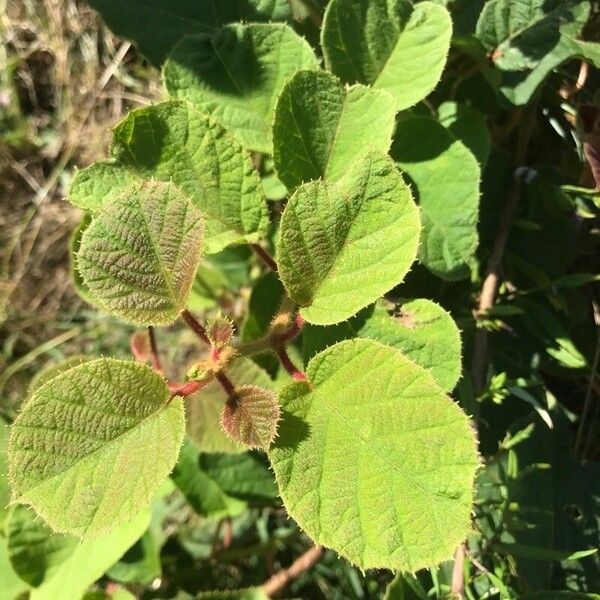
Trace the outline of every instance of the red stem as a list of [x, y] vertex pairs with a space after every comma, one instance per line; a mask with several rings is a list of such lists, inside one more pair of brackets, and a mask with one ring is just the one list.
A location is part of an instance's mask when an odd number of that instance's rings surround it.
[[273, 258], [263, 247], [255, 243], [250, 245], [251, 249], [259, 256], [266, 266], [274, 272], [276, 273], [278, 272], [278, 268], [277, 264]]
[[291, 360], [284, 346], [279, 347], [275, 350], [282, 365], [285, 369], [292, 377], [294, 380], [301, 381], [306, 381], [306, 376], [303, 372], [298, 370], [294, 365]]
[[229, 398], [235, 397], [235, 387], [232, 381], [221, 371], [221, 372], [216, 373], [216, 377], [225, 392]]
[[208, 335], [203, 325], [186, 309], [182, 311], [181, 315], [185, 322], [200, 339], [206, 343], [210, 345], [211, 343]]
[[150, 344], [150, 357], [152, 366], [154, 370], [163, 375], [163, 371], [159, 354], [158, 349], [155, 331], [153, 326], [148, 326], [148, 333]]
[[296, 314], [292, 325], [289, 329], [281, 334], [273, 336], [273, 339], [276, 344], [285, 344], [293, 339], [297, 337], [303, 327], [305, 322], [303, 318], [298, 314]]

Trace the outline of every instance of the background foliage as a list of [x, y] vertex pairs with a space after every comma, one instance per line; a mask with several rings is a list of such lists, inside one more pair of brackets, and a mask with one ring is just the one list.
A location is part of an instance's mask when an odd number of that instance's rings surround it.
[[[221, 309], [236, 322], [243, 342], [260, 338], [277, 309], [283, 287], [244, 246], [229, 243], [274, 238], [261, 195], [264, 189], [272, 222], [278, 222], [286, 197], [303, 181], [313, 180], [292, 201], [299, 219], [315, 210], [310, 201], [350, 189], [343, 171], [364, 143], [391, 155], [416, 191], [423, 222], [419, 259], [400, 286], [344, 323], [323, 329], [310, 324], [290, 352], [314, 374], [320, 367], [308, 360], [336, 341], [355, 339], [346, 363], [373, 339], [383, 340], [432, 370], [433, 377], [475, 421], [483, 463], [477, 477], [474, 522], [457, 559], [416, 573], [358, 569], [332, 551], [289, 585], [287, 598], [443, 598], [457, 592], [469, 598], [591, 598], [600, 588], [599, 403], [600, 310], [598, 304], [599, 153], [599, 6], [586, 0], [458, 0], [415, 3], [353, 0], [224, 2], [208, 11], [208, 3], [172, 2], [168, 12], [154, 10], [161, 2], [89, 1], [103, 19], [83, 4], [47, 0], [2, 4], [2, 67], [0, 71], [1, 302], [0, 447], [6, 447], [8, 426], [24, 402], [66, 357], [84, 374], [97, 366], [81, 364], [81, 354], [127, 357], [134, 328], [90, 308], [69, 283], [68, 237], [83, 214], [61, 200], [68, 194], [77, 206], [94, 211], [122, 187], [151, 173], [157, 180], [172, 180], [191, 196], [201, 187], [212, 201], [228, 205], [226, 221], [209, 212], [204, 243], [209, 255], [198, 265], [181, 264], [182, 292], [191, 284], [190, 308], [208, 317]], [[189, 410], [187, 428], [197, 444], [185, 443], [174, 470], [145, 511], [108, 534], [81, 544], [69, 535], [56, 535], [25, 506], [7, 508], [5, 452], [0, 452], [0, 598], [189, 597], [215, 590], [257, 587], [304, 552], [311, 542], [286, 515], [263, 454], [226, 443], [221, 429], [194, 431], [197, 425], [217, 416], [226, 398], [214, 383]], [[306, 316], [315, 323], [335, 323], [329, 303], [318, 304], [323, 272], [344, 263], [336, 244], [310, 279], [286, 270], [286, 240], [281, 237], [277, 249], [284, 285], [298, 301], [312, 300]], [[175, 325], [160, 335], [168, 371], [182, 379], [195, 351], [192, 334]], [[284, 379], [272, 356], [260, 354], [255, 362], [241, 358], [230, 373], [233, 380], [278, 389]], [[388, 290], [385, 280], [354, 306], [344, 307], [344, 320]], [[148, 150], [159, 127], [176, 134], [161, 140], [161, 161]], [[178, 313], [182, 296], [174, 294], [166, 308], [159, 297], [161, 315]], [[338, 390], [343, 399], [348, 378], [333, 359], [323, 368], [340, 372]], [[239, 103], [226, 99], [231, 84], [249, 91]], [[392, 260], [398, 282], [407, 270], [401, 253]], [[70, 245], [77, 250], [88, 225], [85, 216]], [[301, 514], [304, 531], [314, 532], [315, 515]], [[287, 407], [305, 392], [297, 387], [283, 398]], [[297, 144], [294, 128], [314, 135]], [[359, 215], [356, 222], [368, 230], [372, 217]], [[76, 278], [77, 291], [86, 300], [89, 290]], [[498, 275], [499, 286], [490, 293], [490, 273]], [[434, 447], [448, 442], [431, 435], [426, 441]], [[274, 450], [275, 471], [286, 450]], [[199, 155], [204, 162], [196, 172], [189, 167]], [[463, 348], [461, 368], [451, 360]], [[259, 588], [240, 597], [261, 598]], [[229, 168], [215, 176], [217, 162]], [[322, 63], [334, 74], [314, 70]], [[334, 281], [333, 292], [348, 293]]]

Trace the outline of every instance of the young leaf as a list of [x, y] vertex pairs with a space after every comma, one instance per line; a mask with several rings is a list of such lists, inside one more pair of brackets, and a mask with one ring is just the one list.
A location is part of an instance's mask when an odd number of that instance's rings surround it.
[[357, 339], [338, 343], [313, 358], [307, 368], [308, 383], [294, 382], [280, 392], [283, 418], [270, 456], [282, 498], [290, 516], [318, 543], [332, 548], [363, 569], [380, 567], [411, 571], [436, 564], [451, 557], [457, 545], [468, 534], [472, 505], [474, 476], [478, 465], [476, 440], [467, 417], [458, 406], [443, 393], [426, 370], [406, 358], [396, 350], [371, 340]]
[[301, 71], [289, 80], [278, 99], [273, 127], [274, 163], [280, 180], [290, 189], [294, 189], [303, 182], [321, 178], [332, 180], [340, 178], [346, 171], [349, 164], [368, 148], [388, 152], [395, 121], [395, 101], [388, 93], [359, 85], [346, 89], [338, 78], [323, 71]]
[[252, 385], [244, 385], [235, 387], [235, 395], [227, 399], [221, 413], [221, 425], [226, 434], [233, 440], [252, 448], [268, 449], [276, 435], [278, 422], [280, 417], [280, 409], [276, 394], [271, 390]]
[[335, 182], [316, 181], [301, 186], [289, 201], [282, 216], [278, 250], [278, 262], [282, 281], [290, 297], [303, 307], [300, 312], [308, 322], [316, 324], [333, 324], [348, 318], [402, 281], [416, 256], [420, 230], [420, 218], [409, 189], [390, 158], [378, 152], [371, 152], [348, 167], [347, 175]]
[[427, 96], [435, 87], [441, 76], [449, 50], [452, 31], [452, 23], [448, 11], [443, 7], [432, 2], [422, 2], [414, 6], [407, 0], [333, 0], [327, 5], [322, 32], [322, 45], [327, 68], [347, 83], [359, 82], [390, 92], [395, 98], [397, 111], [406, 109]]
[[174, 183], [189, 196], [206, 220], [206, 246], [208, 254], [218, 252], [229, 244], [245, 241], [256, 242], [265, 235], [268, 223], [267, 206], [257, 173], [253, 169], [250, 158], [232, 136], [210, 117], [181, 102], [170, 101], [133, 111], [115, 128], [111, 150], [112, 159], [95, 164], [77, 173], [70, 188], [69, 198], [76, 206], [98, 212], [135, 181], [146, 181], [151, 178]]
[[399, 122], [392, 147], [391, 155], [414, 185], [422, 213], [423, 233], [419, 251], [419, 260], [434, 274], [444, 279], [453, 280], [465, 278], [469, 272], [468, 266], [477, 247], [478, 241], [477, 225], [478, 219], [480, 168], [475, 158], [467, 148], [434, 119], [427, 117], [407, 117]]
[[461, 373], [461, 342], [459, 330], [451, 316], [439, 305], [427, 299], [417, 299], [403, 303], [390, 314], [384, 302], [379, 302], [375, 306], [365, 309], [348, 321], [331, 327], [305, 326], [302, 337], [305, 363], [316, 354], [336, 342], [357, 337], [376, 340], [398, 349], [409, 358], [430, 371], [436, 382], [446, 391], [451, 391], [457, 383]]
[[170, 393], [163, 379], [148, 367], [138, 363], [113, 359], [99, 359], [86, 362], [53, 378], [34, 393], [12, 426], [8, 449], [8, 459], [13, 501], [31, 505], [55, 531], [93, 537], [108, 531], [127, 521], [148, 503], [175, 463], [184, 434], [183, 406], [179, 398], [165, 405]]
[[150, 182], [142, 184], [134, 184], [96, 216], [84, 233], [77, 257], [79, 269], [85, 284], [100, 307], [131, 322], [142, 325], [163, 325], [172, 323], [185, 307], [200, 259], [204, 227], [201, 212], [172, 184]]
[[225, 24], [242, 20], [254, 22], [263, 21], [287, 21], [291, 16], [291, 7], [288, 0], [246, 0], [242, 3], [238, 0], [201, 0], [191, 3], [187, 0], [129, 0], [125, 2], [117, 0], [88, 0], [90, 5], [97, 10], [114, 33], [135, 42], [142, 53], [156, 66], [160, 66], [173, 46], [182, 38], [188, 35], [202, 33], [211, 34]]
[[[214, 381], [186, 401], [187, 431], [190, 438], [201, 451], [211, 453], [219, 452], [224, 453], [238, 453], [247, 451], [246, 446], [229, 438], [220, 427], [220, 415], [226, 402], [227, 397], [219, 383]], [[227, 368], [227, 375], [235, 385], [249, 384], [259, 386], [263, 388], [272, 388], [272, 383], [267, 373], [252, 361], [245, 358], [238, 358]]]
[[188, 100], [201, 110], [211, 114], [233, 133], [246, 149], [272, 154], [271, 126], [276, 102], [286, 80], [301, 69], [318, 69], [318, 62], [309, 44], [285, 24], [258, 24], [252, 23], [247, 25], [235, 24], [224, 27], [212, 37], [204, 36], [189, 36], [178, 43], [164, 66], [164, 81], [170, 96]]

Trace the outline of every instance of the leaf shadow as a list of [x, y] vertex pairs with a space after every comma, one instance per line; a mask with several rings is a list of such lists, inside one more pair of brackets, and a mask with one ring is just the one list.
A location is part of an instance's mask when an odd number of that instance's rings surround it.
[[310, 425], [303, 419], [287, 411], [283, 410], [281, 419], [278, 430], [278, 435], [272, 447], [280, 449], [290, 449], [294, 450], [304, 441], [310, 437]]

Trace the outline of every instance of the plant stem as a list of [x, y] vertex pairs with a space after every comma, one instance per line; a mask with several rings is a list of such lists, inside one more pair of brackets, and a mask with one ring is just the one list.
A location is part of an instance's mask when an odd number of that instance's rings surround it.
[[292, 362], [284, 346], [276, 347], [276, 353], [282, 365], [287, 372], [291, 375], [294, 380], [301, 381], [306, 381], [306, 376], [303, 372], [298, 370]]
[[265, 265], [274, 272], [277, 273], [278, 271], [278, 267], [276, 262], [270, 254], [259, 244], [254, 243], [249, 245], [258, 257], [259, 256]]
[[262, 589], [267, 596], [272, 597], [280, 593], [295, 579], [314, 566], [320, 560], [324, 553], [324, 548], [321, 546], [313, 546], [296, 559], [287, 569], [283, 569], [271, 577], [263, 584]]
[[[476, 318], [480, 318], [493, 306], [496, 296], [500, 279], [500, 268], [504, 252], [511, 230], [513, 221], [518, 208], [522, 183], [522, 177], [519, 169], [525, 162], [529, 145], [535, 122], [534, 115], [537, 104], [536, 102], [522, 113], [523, 114], [513, 161], [514, 177], [507, 198], [490, 255], [487, 262], [486, 273], [483, 283], [476, 312]], [[473, 352], [472, 375], [475, 394], [479, 395], [485, 384], [485, 373], [487, 362], [487, 330], [480, 326], [476, 332]]]
[[216, 373], [216, 377], [229, 399], [235, 397], [235, 387], [233, 383], [227, 376], [224, 372], [220, 371], [221, 372]]
[[186, 309], [181, 312], [182, 317], [186, 323], [199, 338], [206, 343], [210, 345], [210, 340], [206, 331], [202, 324]]
[[464, 562], [466, 550], [466, 543], [461, 543], [456, 550], [454, 556], [454, 563], [452, 576], [451, 589], [453, 593], [462, 598], [464, 594]]
[[152, 368], [160, 374], [163, 374], [163, 370], [160, 358], [156, 339], [155, 330], [153, 326], [148, 326], [148, 333], [150, 344], [150, 356]]

